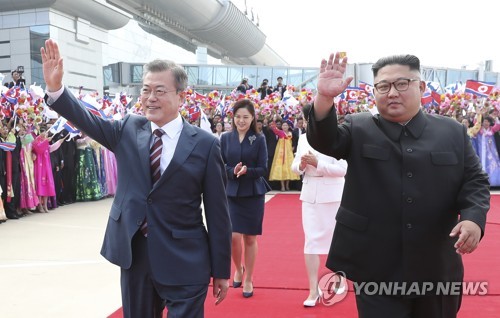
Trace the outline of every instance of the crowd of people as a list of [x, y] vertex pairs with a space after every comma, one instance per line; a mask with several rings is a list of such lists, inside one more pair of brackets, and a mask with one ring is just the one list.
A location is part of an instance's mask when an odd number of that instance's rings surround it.
[[[484, 99], [472, 97], [463, 92], [442, 95], [442, 104], [422, 108], [422, 97], [428, 87], [420, 78], [420, 61], [411, 55], [382, 58], [372, 67], [375, 83], [372, 88], [346, 100], [342, 95], [353, 79], [344, 75], [348, 59], [337, 52], [321, 62], [316, 96], [307, 88], [297, 92], [280, 79], [273, 90], [265, 79], [257, 90], [249, 85], [246, 78], [228, 97], [214, 91], [204, 96], [187, 87], [187, 75], [182, 67], [170, 61], [156, 60], [146, 64], [140, 98], [132, 107], [125, 107], [128, 102], [105, 103], [105, 99], [95, 99], [100, 107], [81, 106], [91, 101], [72, 94], [62, 85], [63, 63], [57, 43], [49, 39], [41, 50], [48, 106], [82, 130], [78, 133], [56, 129], [57, 119], [44, 118], [35, 95], [29, 101], [38, 117], [14, 107], [4, 115], [2, 131], [2, 197], [7, 218], [16, 218], [36, 211], [44, 213], [60, 205], [115, 196], [101, 252], [104, 257], [121, 268], [122, 299], [125, 317], [160, 317], [165, 305], [170, 313], [185, 317], [203, 317], [203, 305], [211, 278], [216, 305], [224, 300], [229, 286], [231, 258], [235, 269], [232, 284], [234, 288], [242, 287], [242, 297], [249, 298], [254, 295], [254, 272], [265, 209], [264, 195], [272, 189], [287, 191], [295, 187], [301, 191], [304, 250], [309, 292], [303, 306], [314, 307], [323, 293], [318, 283], [319, 255], [328, 254], [327, 267], [334, 271], [342, 271], [354, 282], [373, 281], [463, 281], [463, 268], [460, 255], [474, 251], [483, 235], [489, 203], [489, 185], [500, 185], [500, 162], [494, 137], [500, 130], [498, 115], [498, 89]], [[361, 317], [407, 316], [412, 317], [457, 317], [462, 295], [450, 297], [433, 294], [428, 297], [405, 298], [400, 295], [371, 295], [362, 292], [356, 294], [357, 307]], [[12, 90], [2, 103], [13, 106]]]
[[35, 213], [46, 213], [60, 206], [71, 204], [77, 202], [96, 200], [114, 195], [116, 188], [116, 166], [114, 156], [111, 152], [85, 135], [72, 136], [66, 129], [56, 132], [51, 131], [54, 119], [41, 122], [26, 121], [17, 116], [3, 119], [0, 131], [0, 143], [2, 147], [0, 154], [0, 184], [2, 192], [2, 204], [0, 214], [0, 223]]

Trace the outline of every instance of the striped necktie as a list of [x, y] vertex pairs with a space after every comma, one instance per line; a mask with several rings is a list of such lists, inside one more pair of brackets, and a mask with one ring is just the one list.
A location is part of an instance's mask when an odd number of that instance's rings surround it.
[[155, 129], [153, 133], [154, 135], [154, 141], [153, 145], [150, 150], [150, 157], [151, 173], [152, 181], [153, 185], [158, 181], [161, 175], [161, 171], [160, 166], [162, 149], [163, 145], [161, 137], [165, 133], [160, 129]]
[[[161, 156], [163, 144], [161, 138], [164, 133], [161, 129], [155, 129], [153, 133], [154, 134], [153, 138], [153, 145], [150, 150], [150, 158], [151, 176], [153, 185], [160, 179], [161, 173], [160, 164], [161, 160]], [[145, 219], [140, 229], [144, 236], [147, 237], [147, 220]]]

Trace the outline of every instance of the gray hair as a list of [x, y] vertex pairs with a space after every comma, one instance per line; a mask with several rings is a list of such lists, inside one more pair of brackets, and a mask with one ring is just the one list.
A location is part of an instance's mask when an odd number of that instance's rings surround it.
[[183, 67], [179, 65], [172, 61], [168, 60], [156, 59], [144, 65], [143, 70], [143, 79], [149, 73], [154, 73], [166, 71], [171, 71], [174, 77], [175, 81], [175, 85], [178, 93], [185, 90], [188, 84], [188, 77], [186, 72]]

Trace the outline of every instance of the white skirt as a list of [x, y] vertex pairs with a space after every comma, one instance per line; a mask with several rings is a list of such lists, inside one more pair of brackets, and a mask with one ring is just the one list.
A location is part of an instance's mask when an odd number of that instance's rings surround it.
[[305, 237], [304, 254], [328, 254], [330, 247], [336, 222], [335, 218], [341, 202], [317, 203], [310, 203], [302, 201], [302, 221]]

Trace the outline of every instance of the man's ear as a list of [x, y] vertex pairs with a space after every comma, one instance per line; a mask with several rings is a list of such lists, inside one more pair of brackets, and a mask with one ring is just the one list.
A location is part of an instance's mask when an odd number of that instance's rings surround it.
[[421, 93], [421, 95], [423, 95], [425, 91], [427, 86], [425, 82], [426, 81], [420, 81], [419, 86]]

